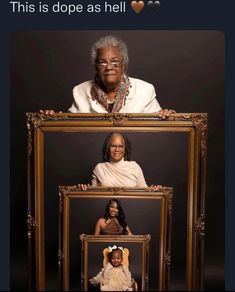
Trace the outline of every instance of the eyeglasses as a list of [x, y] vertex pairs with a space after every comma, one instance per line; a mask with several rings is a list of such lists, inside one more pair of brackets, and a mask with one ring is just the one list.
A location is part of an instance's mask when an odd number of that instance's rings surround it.
[[104, 69], [102, 68], [106, 68], [108, 65], [112, 65], [110, 66], [115, 69], [119, 68], [122, 62], [118, 60], [111, 61], [109, 62], [105, 60], [100, 60], [95, 64], [99, 67], [98, 68]]
[[116, 149], [123, 149], [124, 147], [124, 145], [118, 145], [112, 144], [111, 143], [110, 148], [114, 149], [118, 148]]

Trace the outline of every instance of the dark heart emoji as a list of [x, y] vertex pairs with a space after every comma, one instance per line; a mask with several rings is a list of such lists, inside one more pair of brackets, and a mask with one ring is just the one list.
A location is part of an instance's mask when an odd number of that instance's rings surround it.
[[158, 1], [148, 1], [147, 6], [147, 7], [150, 11], [154, 13], [158, 11], [160, 7], [160, 2]]

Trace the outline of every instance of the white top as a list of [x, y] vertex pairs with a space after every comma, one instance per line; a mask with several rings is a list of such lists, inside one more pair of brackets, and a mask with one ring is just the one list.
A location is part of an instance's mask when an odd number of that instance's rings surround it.
[[126, 161], [122, 159], [121, 161], [117, 162], [110, 162], [98, 163], [93, 171], [92, 178], [91, 186], [94, 187], [100, 186], [107, 187], [147, 187], [147, 186], [141, 167], [134, 161]]
[[[151, 113], [158, 112], [161, 108], [156, 98], [156, 93], [153, 85], [142, 80], [134, 78], [129, 77], [131, 88], [129, 89], [129, 93], [126, 99], [125, 103], [119, 112], [122, 113]], [[73, 94], [74, 100], [72, 106], [68, 110], [69, 112], [76, 113], [107, 113], [107, 110], [96, 100], [92, 99], [91, 94], [91, 89], [93, 81], [89, 80], [78, 85], [73, 88]]]

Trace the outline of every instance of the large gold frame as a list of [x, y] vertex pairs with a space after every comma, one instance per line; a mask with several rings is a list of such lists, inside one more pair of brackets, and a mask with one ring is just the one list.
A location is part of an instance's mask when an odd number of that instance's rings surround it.
[[[155, 200], [159, 201], [160, 206], [159, 222], [160, 220], [159, 241], [159, 275], [155, 275], [155, 279], [158, 284], [159, 291], [163, 291], [168, 290], [169, 283], [171, 255], [171, 239], [172, 217], [172, 205], [173, 189], [168, 187], [163, 187], [160, 191], [156, 192], [151, 191], [151, 188], [136, 189], [134, 188], [90, 188], [86, 191], [82, 191], [78, 186], [60, 186], [59, 189], [59, 248], [58, 252], [59, 256], [59, 277], [61, 290], [69, 291], [69, 267], [70, 251], [69, 247], [70, 237], [70, 206], [74, 200], [87, 199], [87, 200], [105, 198], [109, 199], [113, 198], [134, 200]], [[148, 291], [148, 261], [149, 247], [148, 243], [149, 239], [148, 235], [118, 236], [102, 236], [86, 235], [84, 238], [83, 253], [84, 251], [84, 275], [80, 278], [83, 283], [84, 291], [88, 291], [88, 242], [107, 242], [107, 244], [111, 242], [128, 243], [138, 243], [142, 245], [142, 278], [141, 291]]]
[[188, 183], [187, 206], [187, 226], [186, 275], [186, 286], [187, 290], [203, 290], [204, 260], [205, 209], [205, 184], [207, 141], [207, 114], [203, 113], [192, 113], [176, 114], [165, 121], [156, 114], [76, 114], [64, 113], [47, 116], [43, 114], [35, 113], [27, 113], [27, 130], [28, 134], [27, 138], [28, 172], [28, 211], [27, 218], [28, 230], [29, 262], [29, 290], [45, 290], [45, 243], [44, 228], [45, 224], [44, 203], [44, 134], [52, 132], [97, 132], [101, 131], [106, 132], [118, 131], [143, 132], [184, 132], [188, 133]]

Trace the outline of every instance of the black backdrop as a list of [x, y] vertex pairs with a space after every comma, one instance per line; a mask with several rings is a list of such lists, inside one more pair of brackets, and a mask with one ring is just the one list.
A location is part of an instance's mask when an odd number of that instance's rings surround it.
[[[223, 34], [217, 31], [28, 31], [11, 33], [11, 262], [12, 266], [11, 277], [12, 290], [27, 289], [27, 228], [26, 224], [27, 204], [26, 163], [26, 146], [25, 113], [47, 108], [66, 111], [72, 102], [72, 87], [81, 82], [93, 78], [94, 70], [90, 64], [90, 48], [92, 44], [98, 37], [111, 33], [121, 37], [128, 44], [130, 59], [128, 74], [133, 77], [140, 78], [152, 83], [156, 88], [159, 103], [164, 108], [174, 108], [178, 112], [207, 112], [209, 117], [207, 183], [206, 190], [206, 227], [205, 264], [205, 290], [224, 289], [224, 163], [224, 64], [225, 42]], [[144, 154], [144, 141], [141, 146]], [[170, 157], [166, 157], [166, 165]]]

